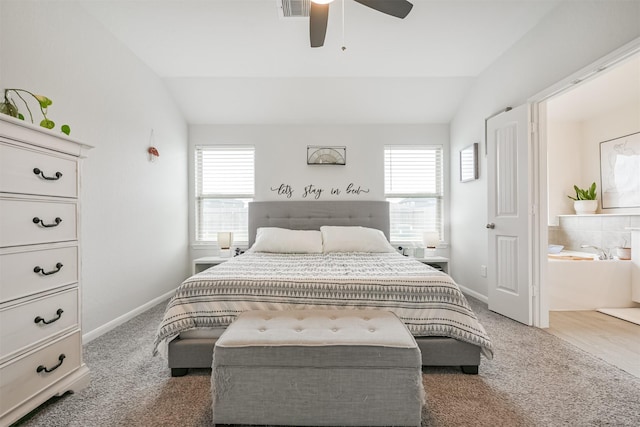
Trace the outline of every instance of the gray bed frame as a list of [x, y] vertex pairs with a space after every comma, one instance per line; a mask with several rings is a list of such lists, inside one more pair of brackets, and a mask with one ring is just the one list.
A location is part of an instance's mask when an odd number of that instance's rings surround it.
[[[292, 229], [318, 229], [323, 225], [362, 226], [379, 229], [389, 238], [389, 206], [387, 201], [267, 201], [263, 202], [250, 202], [249, 207], [249, 246], [253, 244], [257, 228], [262, 227], [278, 227]], [[480, 362], [480, 347], [446, 337], [415, 337], [422, 352], [422, 366], [460, 366], [463, 372], [477, 375]], [[178, 337], [169, 343], [168, 356], [168, 363], [172, 376], [181, 376], [186, 374], [189, 368], [211, 368], [215, 338], [191, 338], [185, 339]]]

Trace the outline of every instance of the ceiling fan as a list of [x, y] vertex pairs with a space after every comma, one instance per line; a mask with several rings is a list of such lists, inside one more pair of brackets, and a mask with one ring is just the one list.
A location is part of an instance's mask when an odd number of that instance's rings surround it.
[[[326, 33], [329, 9], [329, 5], [334, 0], [311, 0], [309, 16], [310, 16], [310, 39], [311, 47], [321, 47], [324, 43]], [[403, 19], [408, 15], [414, 5], [407, 0], [353, 0], [363, 5], [383, 13], [389, 15]]]

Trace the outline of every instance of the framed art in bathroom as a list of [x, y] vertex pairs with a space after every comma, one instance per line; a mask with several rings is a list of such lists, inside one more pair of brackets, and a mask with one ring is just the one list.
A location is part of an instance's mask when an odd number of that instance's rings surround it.
[[617, 208], [640, 207], [640, 132], [601, 142], [600, 147], [601, 198], [601, 209]]

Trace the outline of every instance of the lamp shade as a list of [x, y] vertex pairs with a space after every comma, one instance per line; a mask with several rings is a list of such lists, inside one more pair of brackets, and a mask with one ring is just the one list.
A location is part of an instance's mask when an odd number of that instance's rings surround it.
[[435, 248], [438, 244], [440, 240], [439, 233], [434, 231], [430, 231], [428, 232], [424, 232], [423, 235], [423, 241], [424, 245], [428, 248]]
[[218, 232], [217, 235], [217, 242], [220, 249], [229, 249], [231, 246], [233, 242], [233, 233], [231, 232]]

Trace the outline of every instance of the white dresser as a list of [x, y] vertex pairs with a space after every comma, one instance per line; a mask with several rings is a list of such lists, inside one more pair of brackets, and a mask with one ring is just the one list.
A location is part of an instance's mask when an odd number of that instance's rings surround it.
[[56, 130], [49, 130], [0, 114], [0, 427], [10, 425], [53, 396], [85, 388], [89, 381], [89, 371], [82, 359], [80, 260], [80, 180], [81, 160], [91, 147], [68, 137]]

